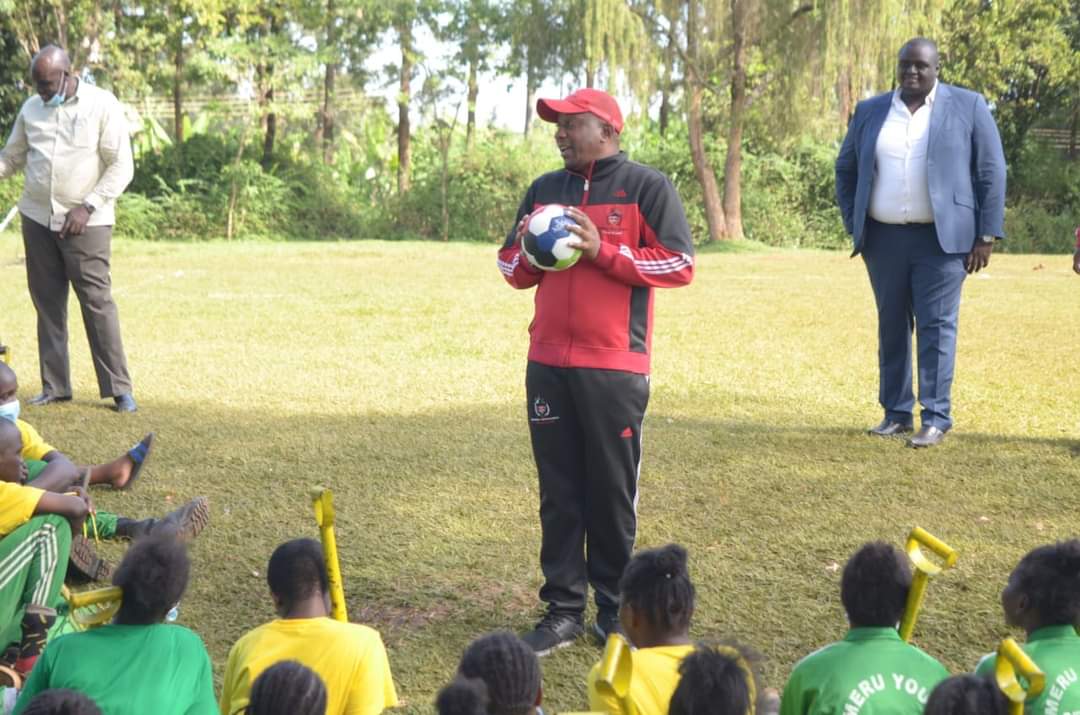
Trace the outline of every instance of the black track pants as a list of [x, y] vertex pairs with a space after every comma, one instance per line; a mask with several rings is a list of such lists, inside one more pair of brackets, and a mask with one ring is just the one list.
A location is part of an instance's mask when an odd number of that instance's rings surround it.
[[539, 595], [552, 612], [583, 613], [587, 600], [587, 583], [592, 583], [598, 608], [617, 608], [618, 582], [631, 555], [636, 532], [637, 482], [641, 456], [641, 427], [649, 396], [649, 376], [622, 371], [552, 367], [529, 361], [526, 374], [527, 408], [532, 446], [539, 476], [542, 541], [540, 559], [545, 581]]

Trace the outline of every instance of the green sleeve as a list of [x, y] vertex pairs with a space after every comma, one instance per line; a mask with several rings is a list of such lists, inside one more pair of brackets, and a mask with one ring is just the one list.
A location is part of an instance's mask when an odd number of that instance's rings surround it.
[[51, 669], [50, 664], [49, 651], [48, 647], [41, 655], [23, 686], [13, 711], [13, 715], [18, 715], [24, 711], [32, 699], [39, 693], [49, 689], [50, 673]]
[[218, 711], [218, 704], [214, 695], [212, 669], [208, 654], [200, 639], [196, 637], [199, 647], [199, 653], [193, 657], [201, 659], [199, 671], [195, 685], [196, 690], [192, 703], [185, 715], [216, 715]]
[[780, 708], [779, 715], [805, 715], [804, 694], [801, 682], [802, 681], [800, 670], [797, 666], [792, 672], [782, 694], [781, 704]]

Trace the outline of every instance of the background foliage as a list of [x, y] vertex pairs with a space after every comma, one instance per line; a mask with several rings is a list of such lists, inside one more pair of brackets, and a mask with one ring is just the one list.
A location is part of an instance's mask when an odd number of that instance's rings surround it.
[[[507, 232], [527, 182], [560, 164], [548, 125], [537, 123], [531, 112], [540, 83], [603, 86], [619, 95], [628, 114], [624, 145], [633, 159], [656, 166], [674, 179], [699, 242], [744, 237], [773, 246], [848, 247], [833, 200], [833, 159], [855, 101], [893, 86], [894, 57], [903, 40], [918, 33], [940, 39], [944, 79], [985, 93], [1001, 127], [1010, 173], [1005, 251], [1067, 251], [1080, 207], [1077, 125], [1080, 120], [1080, 0], [899, 0], [790, 2], [786, 0], [431, 0], [407, 5], [388, 0], [328, 0], [319, 4], [288, 0], [173, 0], [144, 7], [138, 3], [71, 0], [0, 1], [0, 130], [8, 129], [29, 89], [26, 70], [32, 53], [50, 41], [66, 46], [81, 77], [110, 88], [130, 109], [137, 155], [136, 179], [121, 201], [118, 232], [141, 239], [280, 238], [315, 240], [365, 237], [498, 241]], [[524, 132], [496, 127], [475, 114], [477, 96], [501, 92], [511, 79], [521, 79], [529, 93]], [[18, 196], [20, 177], [0, 182], [0, 200], [9, 208]], [[364, 61], [379, 48], [393, 62], [376, 69]], [[379, 101], [376, 93], [396, 87], [395, 107]]]

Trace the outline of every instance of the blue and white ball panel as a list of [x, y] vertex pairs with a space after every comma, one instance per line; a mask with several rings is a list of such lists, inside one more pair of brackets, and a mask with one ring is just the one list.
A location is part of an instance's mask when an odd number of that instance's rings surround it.
[[541, 270], [554, 271], [565, 270], [576, 263], [581, 253], [580, 249], [570, 247], [568, 244], [576, 240], [576, 236], [567, 230], [567, 226], [577, 224], [564, 214], [565, 207], [553, 204], [539, 209], [530, 217], [522, 244], [523, 251], [530, 263]]

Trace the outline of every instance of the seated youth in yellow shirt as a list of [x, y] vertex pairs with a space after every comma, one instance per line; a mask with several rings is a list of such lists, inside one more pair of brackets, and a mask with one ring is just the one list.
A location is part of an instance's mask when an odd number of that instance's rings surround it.
[[[679, 682], [679, 664], [694, 648], [689, 636], [689, 628], [694, 609], [695, 591], [687, 570], [687, 551], [679, 545], [670, 544], [663, 547], [639, 552], [628, 563], [620, 581], [620, 599], [619, 620], [623, 633], [636, 649], [632, 656], [632, 674], [629, 695], [639, 715], [665, 715], [672, 695]], [[600, 693], [596, 683], [600, 668], [598, 663], [590, 672], [587, 680], [590, 709], [621, 715], [622, 709], [619, 702]]]
[[38, 460], [47, 464], [35, 480], [38, 486], [49, 491], [65, 492], [79, 480], [84, 470], [90, 469], [90, 485], [108, 484], [115, 489], [126, 489], [134, 483], [151, 453], [155, 437], [153, 433], [149, 433], [137, 444], [121, 456], [107, 463], [85, 467], [76, 465], [62, 452], [44, 440], [34, 427], [20, 418], [20, 404], [17, 398], [18, 382], [16, 373], [6, 364], [0, 362], [0, 418], [5, 418], [16, 424], [21, 433], [23, 445], [22, 458], [27, 461]]
[[326, 686], [328, 697], [326, 715], [376, 715], [386, 708], [397, 706], [397, 698], [384, 645], [378, 632], [366, 626], [330, 619], [329, 584], [320, 544], [312, 539], [298, 539], [281, 544], [271, 556], [267, 570], [268, 585], [279, 618], [256, 628], [241, 637], [229, 652], [219, 710], [224, 715], [239, 715], [249, 703], [252, 684], [265, 669], [282, 660], [294, 660], [308, 667], [321, 677]]

